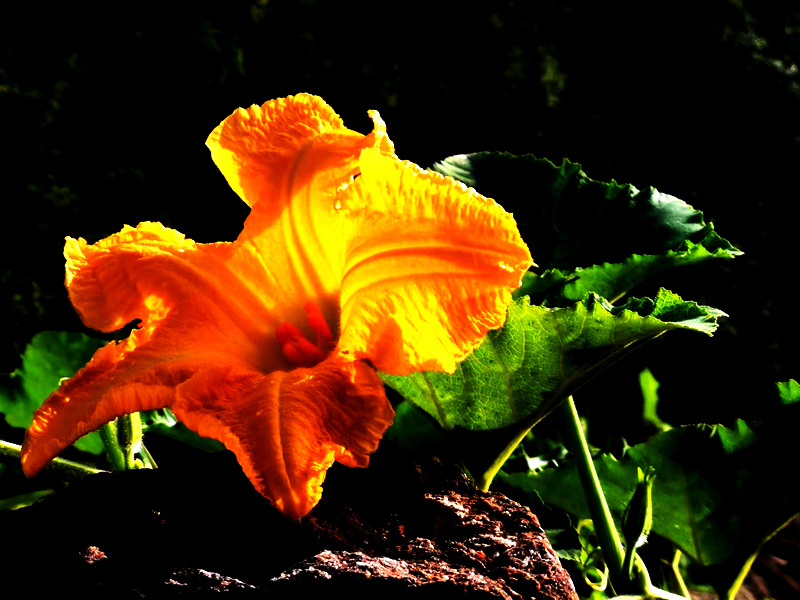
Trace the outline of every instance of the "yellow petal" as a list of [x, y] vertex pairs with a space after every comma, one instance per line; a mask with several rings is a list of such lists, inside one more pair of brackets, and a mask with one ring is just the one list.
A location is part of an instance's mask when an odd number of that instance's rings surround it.
[[115, 331], [137, 318], [143, 318], [152, 310], [144, 304], [149, 295], [149, 290], [140, 290], [136, 280], [137, 268], [146, 263], [155, 266], [175, 258], [185, 251], [194, 249], [195, 243], [177, 231], [163, 227], [160, 223], [141, 223], [136, 229], [126, 225], [120, 232], [91, 245], [82, 239], [67, 238], [64, 253], [66, 260], [66, 286], [73, 304], [86, 325], [94, 329], [106, 332]]
[[[449, 371], [478, 345], [487, 331], [502, 325], [511, 293], [532, 261], [511, 217], [492, 201], [453, 181], [397, 160], [378, 113], [372, 111], [373, 132], [365, 136], [345, 128], [337, 115], [319, 98], [302, 94], [236, 112], [217, 127], [207, 141], [214, 159], [234, 189], [252, 208], [241, 234], [234, 243], [198, 244], [156, 223], [144, 223], [89, 246], [84, 240], [68, 240], [66, 251], [69, 294], [86, 325], [108, 332], [139, 318], [142, 325], [124, 343], [100, 349], [91, 363], [44, 402], [22, 448], [26, 473], [31, 474], [80, 435], [123, 413], [169, 405], [191, 429], [221, 440], [235, 453], [254, 485], [288, 515], [301, 516], [317, 502], [325, 472], [334, 459], [352, 466], [364, 465], [393, 416], [376, 373], [360, 359], [369, 359], [380, 370], [397, 374], [429, 369]], [[341, 337], [332, 355], [313, 367], [291, 368], [319, 361], [336, 338], [341, 323]]]
[[238, 356], [244, 362], [266, 371], [290, 366], [283, 359], [274, 331], [280, 323], [290, 321], [305, 322], [306, 316], [302, 304], [296, 305], [297, 290], [269, 270], [269, 255], [260, 254], [259, 248], [249, 243], [198, 244], [180, 234], [157, 223], [142, 223], [134, 229], [126, 226], [121, 232], [92, 245], [84, 241], [68, 239], [65, 253], [67, 257], [67, 286], [71, 301], [87, 326], [103, 331], [114, 331], [136, 319], [142, 319], [140, 329], [125, 343], [128, 352], [145, 340], [161, 354], [197, 357], [205, 354]]
[[319, 97], [308, 94], [299, 94], [294, 96], [268, 101], [259, 107], [254, 105], [247, 109], [239, 108], [221, 123], [210, 135], [206, 143], [212, 154], [212, 158], [233, 189], [251, 208], [264, 199], [274, 206], [269, 211], [284, 208], [274, 204], [285, 195], [286, 188], [303, 187], [297, 180], [327, 169], [329, 164], [311, 165], [312, 169], [304, 169], [302, 163], [307, 161], [306, 154], [310, 152], [315, 160], [321, 158], [335, 166], [337, 158], [346, 159], [360, 146], [374, 146], [376, 136], [384, 150], [392, 152], [391, 142], [379, 128], [367, 139], [361, 134], [346, 128], [338, 114]]
[[338, 116], [318, 97], [300, 95], [270, 102], [232, 115], [215, 130], [208, 142], [216, 161], [236, 191], [254, 208], [238, 241], [248, 241], [269, 257], [275, 277], [297, 291], [297, 303], [314, 300], [333, 325], [341, 308], [341, 349], [345, 356], [370, 359], [382, 371], [405, 374], [413, 370], [451, 370], [479, 344], [488, 330], [502, 326], [511, 291], [519, 285], [522, 274], [533, 262], [512, 218], [496, 204], [452, 180], [396, 160], [379, 114], [373, 111], [374, 131], [366, 137], [344, 128]]
[[473, 351], [489, 330], [503, 326], [511, 291], [518, 287], [523, 273], [533, 264], [527, 247], [521, 239], [514, 218], [493, 201], [451, 179], [369, 149], [361, 152], [360, 163], [361, 174], [339, 199], [348, 218], [346, 257], [341, 289], [341, 351], [354, 358], [369, 358], [378, 370], [398, 375], [420, 370], [453, 371], [457, 362]]
[[[99, 349], [92, 361], [45, 401], [28, 432], [24, 450], [26, 473], [33, 474], [57, 453], [84, 434], [122, 414], [170, 405], [175, 387], [199, 372], [223, 364], [265, 372], [291, 368], [274, 334], [279, 322], [295, 321], [302, 327], [307, 318], [302, 306], [295, 306], [293, 289], [275, 280], [265, 268], [265, 259], [252, 244], [198, 244], [157, 223], [141, 223], [137, 228], [125, 227], [121, 232], [90, 246], [83, 240], [67, 240], [65, 252], [67, 259], [67, 287], [72, 301], [87, 326], [104, 331], [113, 331], [138, 318], [142, 322], [125, 341]], [[307, 325], [304, 333], [310, 337], [316, 332]]]
[[337, 214], [337, 197], [340, 189], [348, 184], [359, 171], [358, 160], [363, 148], [377, 148], [381, 153], [393, 154], [393, 147], [385, 132], [385, 126], [376, 112], [372, 112], [373, 132], [366, 136], [344, 127], [340, 118], [320, 97], [300, 94], [235, 111], [215, 129], [206, 141], [213, 159], [232, 187], [252, 209], [238, 240], [253, 243], [269, 260], [269, 267], [277, 278], [299, 292], [296, 302], [329, 300], [323, 309], [327, 317], [335, 312], [335, 301], [330, 299], [338, 294], [341, 277], [343, 249], [342, 229], [345, 224]]
[[363, 363], [331, 358], [314, 367], [267, 374], [225, 366], [203, 372], [179, 387], [177, 401], [171, 406], [178, 419], [201, 435], [219, 440], [236, 455], [245, 473], [256, 488], [287, 516], [298, 518], [308, 512], [319, 500], [326, 471], [335, 460], [350, 466], [365, 466], [393, 417], [393, 412], [384, 394], [382, 383], [372, 368]]

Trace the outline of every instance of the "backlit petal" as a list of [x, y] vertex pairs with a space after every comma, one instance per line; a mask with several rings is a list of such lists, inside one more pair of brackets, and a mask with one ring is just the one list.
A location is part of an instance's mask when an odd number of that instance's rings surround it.
[[[91, 245], [82, 240], [67, 239], [67, 286], [71, 300], [86, 325], [102, 331], [113, 331], [136, 319], [141, 319], [140, 329], [125, 344], [128, 353], [142, 345], [139, 340], [146, 340], [151, 352], [163, 356], [199, 359], [204, 356], [234, 356], [243, 362], [266, 371], [290, 366], [281, 358], [280, 348], [274, 332], [280, 322], [297, 321], [301, 327], [307, 318], [302, 305], [296, 306], [296, 292], [289, 285], [276, 279], [269, 269], [268, 258], [250, 243], [198, 244], [180, 234], [157, 223], [142, 223], [136, 228], [125, 227], [121, 232]], [[126, 361], [137, 358], [131, 354]]]
[[[335, 300], [330, 300], [339, 291], [343, 261], [345, 220], [338, 214], [337, 199], [340, 189], [346, 186], [359, 171], [359, 156], [364, 148], [374, 148], [383, 153], [393, 155], [393, 146], [377, 113], [371, 112], [373, 131], [366, 136], [344, 127], [340, 118], [320, 97], [301, 94], [236, 111], [222, 122], [206, 140], [213, 159], [233, 188], [252, 209], [238, 240], [248, 240], [270, 257], [269, 267], [277, 279], [298, 291], [298, 302], [312, 300], [319, 303], [326, 317], [335, 321]], [[319, 301], [328, 297], [328, 304]]]
[[489, 330], [503, 326], [511, 292], [520, 285], [521, 276], [533, 263], [512, 216], [495, 203], [451, 179], [371, 150], [365, 150], [360, 157], [361, 174], [339, 199], [348, 218], [346, 261], [342, 279], [340, 350], [356, 358], [369, 358], [378, 370], [398, 375], [420, 370], [453, 371], [456, 364], [476, 348]]
[[[121, 343], [108, 345], [97, 351], [92, 361], [45, 401], [28, 432], [23, 451], [26, 473], [33, 474], [58, 452], [84, 434], [122, 414], [170, 405], [175, 387], [201, 371], [224, 364], [266, 372], [290, 368], [274, 333], [280, 322], [296, 320], [302, 327], [307, 315], [302, 306], [294, 305], [291, 289], [279, 286], [264, 267], [264, 259], [251, 244], [197, 244], [180, 234], [157, 223], [142, 223], [89, 246], [85, 241], [68, 239], [65, 251], [67, 258], [67, 285], [71, 300], [87, 325], [106, 332], [114, 330], [135, 319], [141, 319], [140, 327]], [[306, 325], [304, 334], [315, 335], [314, 330]]]
[[376, 142], [387, 152], [393, 152], [392, 144], [385, 135], [385, 129], [378, 127], [366, 140], [364, 135], [346, 128], [338, 114], [319, 97], [308, 94], [299, 94], [294, 96], [268, 101], [259, 107], [254, 105], [247, 109], [239, 108], [221, 123], [210, 135], [206, 143], [212, 154], [212, 158], [235, 192], [252, 208], [262, 200], [267, 200], [263, 210], [276, 214], [286, 206], [280, 200], [286, 200], [286, 189], [304, 187], [306, 178], [312, 177], [333, 167], [345, 172], [354, 165], [347, 162], [356, 158], [359, 147], [372, 147]]
[[[501, 207], [451, 179], [427, 172], [395, 158], [381, 119], [373, 110], [374, 132], [366, 137], [344, 128], [338, 116], [319, 98], [302, 94], [236, 112], [215, 130], [208, 142], [217, 163], [233, 186], [254, 208], [239, 239], [269, 250], [276, 278], [298, 291], [298, 301], [315, 300], [330, 323], [335, 325], [341, 309], [341, 348], [347, 356], [370, 359], [381, 370], [396, 374], [419, 370], [451, 370], [477, 346], [488, 330], [502, 326], [511, 291], [519, 286], [521, 274], [533, 264], [512, 218]], [[221, 161], [222, 154], [237, 157]]]
[[90, 364], [58, 389], [36, 414], [23, 446], [23, 466], [29, 476], [81, 435], [124, 413], [169, 406], [190, 429], [223, 442], [236, 456], [255, 487], [285, 513], [299, 518], [318, 502], [326, 470], [335, 459], [350, 466], [364, 466], [393, 417], [375, 368], [398, 375], [417, 370], [451, 370], [479, 344], [488, 330], [502, 326], [511, 293], [532, 261], [512, 218], [495, 203], [454, 181], [398, 160], [379, 115], [372, 110], [373, 131], [365, 136], [344, 127], [338, 115], [318, 97], [302, 94], [235, 111], [207, 138], [212, 158], [251, 211], [236, 242], [200, 245], [157, 223], [142, 223], [94, 244], [68, 239], [65, 250], [69, 296], [88, 327], [111, 332], [139, 318], [141, 325], [125, 341], [99, 349]]
[[178, 369], [153, 368], [144, 374], [136, 377], [123, 377], [124, 384], [120, 385], [115, 376], [124, 370], [119, 369], [119, 360], [125, 353], [125, 345], [112, 342], [98, 350], [89, 364], [61, 385], [35, 413], [32, 425], [27, 429], [22, 449], [22, 468], [26, 475], [33, 476], [65, 448], [87, 433], [120, 416], [141, 410], [161, 408], [169, 405], [174, 398], [174, 387], [187, 376]]
[[219, 440], [236, 455], [244, 471], [257, 490], [270, 499], [277, 508], [290, 517], [298, 518], [308, 512], [319, 500], [326, 471], [335, 460], [349, 466], [367, 466], [369, 454], [375, 450], [394, 413], [384, 394], [382, 383], [372, 368], [363, 363], [331, 358], [312, 368], [298, 368], [288, 372], [279, 371], [267, 374], [224, 366], [203, 372], [179, 387], [177, 400], [172, 407], [177, 417], [189, 427], [204, 436]]

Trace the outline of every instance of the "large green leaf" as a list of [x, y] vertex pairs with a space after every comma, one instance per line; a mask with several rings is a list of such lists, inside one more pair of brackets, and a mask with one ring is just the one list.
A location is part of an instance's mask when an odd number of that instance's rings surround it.
[[[800, 407], [796, 400], [797, 385], [794, 381], [781, 384], [782, 405], [761, 424], [738, 421], [730, 427], [701, 425], [679, 427], [660, 433], [647, 442], [629, 448], [620, 460], [604, 454], [595, 459], [595, 465], [609, 507], [618, 523], [636, 482], [638, 468], [655, 467], [656, 478], [652, 493], [653, 505], [653, 533], [673, 542], [699, 565], [707, 567], [706, 573], [720, 593], [725, 593], [739, 580], [763, 542], [787, 521], [800, 513], [800, 476], [792, 459], [796, 456], [795, 439]], [[557, 468], [500, 475], [506, 483], [538, 496], [547, 503], [560, 508], [580, 518], [591, 518], [577, 471], [571, 464]]]
[[[458, 179], [497, 200], [508, 210], [512, 211], [539, 267], [543, 269], [558, 269], [570, 271], [576, 268], [624, 261], [633, 254], [657, 256], [670, 251], [690, 251], [685, 242], [706, 246], [707, 252], [731, 255], [738, 253], [727, 241], [713, 235], [713, 227], [704, 221], [703, 214], [681, 200], [651, 188], [640, 190], [629, 184], [606, 183], [593, 180], [583, 172], [580, 165], [564, 160], [560, 166], [531, 155], [517, 156], [505, 153], [483, 153], [452, 156], [434, 165], [433, 169]], [[607, 294], [592, 290], [608, 298], [615, 298], [618, 294]]]
[[[653, 490], [654, 513], [653, 518], [653, 532], [672, 540], [688, 555], [701, 564], [715, 564], [730, 555], [731, 532], [714, 519], [726, 494], [736, 487], [736, 478], [729, 479], [722, 470], [710, 469], [724, 453], [714, 426], [688, 426], [676, 428], [657, 435], [648, 442], [630, 448], [620, 461], [607, 454], [595, 459], [595, 465], [608, 505], [618, 524], [637, 481], [637, 468], [655, 467], [657, 477]], [[515, 473], [501, 476], [504, 481], [529, 493], [536, 493], [546, 502], [581, 518], [591, 518], [577, 471], [572, 465], [557, 469], [548, 469], [534, 473]]]
[[461, 427], [473, 430], [487, 430], [505, 427], [522, 421], [534, 423], [541, 419], [560, 401], [597, 373], [645, 341], [671, 330], [684, 329], [712, 334], [721, 311], [683, 300], [671, 292], [662, 289], [654, 300], [632, 298], [624, 306], [614, 307], [595, 294], [589, 294], [569, 308], [554, 309], [530, 305], [527, 298], [521, 298], [510, 306], [505, 327], [487, 336], [482, 345], [451, 374], [427, 372], [400, 377], [384, 375], [384, 381], [412, 403], [429, 413], [445, 428]]
[[577, 301], [589, 292], [593, 292], [614, 302], [640, 283], [659, 272], [676, 267], [699, 263], [710, 259], [731, 258], [741, 253], [733, 248], [712, 230], [699, 244], [686, 240], [675, 250], [670, 250], [658, 255], [643, 255], [635, 254], [618, 263], [603, 263], [584, 268], [577, 268], [571, 272], [552, 268], [540, 274], [529, 272], [524, 275], [522, 285], [515, 293], [515, 297], [530, 296], [532, 304], [544, 304], [548, 306], [567, 306]]
[[[34, 336], [22, 356], [22, 365], [0, 384], [0, 409], [9, 425], [16, 427], [27, 428], [32, 422], [33, 413], [58, 386], [61, 379], [72, 376], [90, 360], [95, 350], [101, 346], [103, 342], [80, 333], [67, 332], [45, 331]], [[98, 454], [104, 450], [98, 434], [92, 433], [78, 440], [75, 445], [82, 450]]]

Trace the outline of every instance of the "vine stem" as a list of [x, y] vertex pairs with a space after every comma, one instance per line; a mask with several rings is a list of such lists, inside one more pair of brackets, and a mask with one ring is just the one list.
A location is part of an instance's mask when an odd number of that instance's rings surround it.
[[565, 433], [568, 447], [576, 456], [579, 475], [603, 556], [609, 569], [611, 583], [615, 593], [640, 595], [667, 600], [686, 600], [684, 596], [680, 596], [659, 588], [652, 584], [646, 567], [634, 549], [632, 555], [636, 568], [633, 580], [624, 569], [625, 552], [602, 489], [583, 430], [573, 397], [569, 396], [561, 405], [565, 420]]
[[[84, 464], [57, 457], [56, 456], [47, 467], [61, 471], [73, 476], [82, 476], [105, 472], [104, 470], [95, 468]], [[0, 440], [0, 455], [12, 457], [18, 459], [21, 455], [21, 446]]]
[[126, 456], [119, 442], [119, 433], [117, 419], [101, 426], [98, 431], [100, 435], [108, 459], [112, 467], [112, 471], [120, 471], [125, 470], [126, 460]]
[[532, 429], [533, 425], [525, 425], [520, 428], [515, 435], [491, 464], [489, 468], [478, 477], [475, 482], [476, 486], [484, 492], [488, 492], [493, 479], [503, 465], [526, 435]]
[[612, 582], [622, 582], [623, 576], [624, 550], [599, 481], [576, 408], [573, 397], [569, 396], [560, 406], [565, 418], [565, 435], [567, 439], [568, 447], [576, 456], [579, 475], [598, 539], [611, 575]]
[[[99, 431], [110, 463], [115, 471], [131, 470], [141, 468], [155, 468], [156, 464], [152, 457], [143, 445], [143, 432], [140, 414], [136, 412], [124, 415], [102, 426]], [[140, 454], [143, 458], [136, 458]]]

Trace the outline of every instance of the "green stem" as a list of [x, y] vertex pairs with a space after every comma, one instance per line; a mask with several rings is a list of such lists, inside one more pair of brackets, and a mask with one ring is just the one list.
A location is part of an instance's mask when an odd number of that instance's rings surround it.
[[116, 420], [105, 424], [98, 430], [106, 452], [107, 457], [114, 471], [120, 471], [125, 470], [125, 455], [119, 441], [118, 424]]
[[[56, 458], [51, 461], [47, 468], [60, 471], [69, 476], [81, 477], [90, 474], [105, 472], [102, 470], [80, 463], [61, 458]], [[19, 459], [21, 455], [21, 446], [0, 440], [0, 455]]]
[[[113, 470], [117, 471], [130, 470], [141, 468], [155, 468], [155, 462], [147, 451], [143, 444], [143, 433], [140, 414], [138, 412], [124, 415], [111, 422], [104, 425], [99, 430], [108, 458], [112, 465]], [[137, 458], [140, 453], [143, 459]]]
[[690, 593], [685, 583], [680, 570], [680, 562], [682, 555], [681, 550], [676, 550], [671, 566], [674, 577], [682, 595], [686, 598], [690, 598]]
[[143, 435], [140, 414], [138, 412], [124, 415], [118, 419], [118, 432], [119, 444], [123, 453], [124, 465], [124, 470], [133, 470], [142, 466], [142, 462], [136, 460], [136, 454], [140, 451], [142, 444], [142, 437]]
[[632, 544], [626, 547], [623, 561], [622, 570], [626, 575], [629, 580], [633, 579], [634, 558], [638, 556], [635, 548]]
[[578, 472], [604, 559], [609, 568], [611, 584], [616, 594], [625, 594], [644, 595], [665, 600], [686, 600], [682, 597], [653, 586], [646, 567], [634, 549], [632, 556], [635, 563], [635, 580], [624, 571], [625, 552], [601, 487], [572, 395], [561, 405], [565, 420], [565, 433], [568, 448], [576, 457]]
[[528, 426], [527, 424], [519, 429], [517, 433], [509, 442], [502, 451], [491, 464], [488, 469], [477, 478], [475, 482], [477, 487], [483, 491], [488, 492], [492, 481], [502, 466], [531, 429], [533, 425]]
[[154, 469], [158, 467], [154, 459], [149, 451], [142, 442], [140, 452], [142, 459], [145, 468]]
[[635, 564], [637, 568], [638, 582], [641, 587], [642, 592], [646, 597], [655, 598], [663, 600], [689, 600], [690, 596], [687, 589], [685, 596], [675, 594], [657, 587], [652, 584], [647, 570], [638, 553], [635, 553]]
[[569, 396], [567, 400], [561, 404], [566, 424], [565, 431], [569, 450], [575, 454], [579, 474], [590, 512], [598, 538], [612, 577], [612, 581], [619, 580], [623, 572], [624, 552], [621, 542], [598, 478], [573, 398]]

